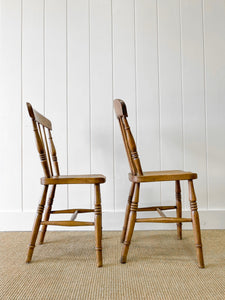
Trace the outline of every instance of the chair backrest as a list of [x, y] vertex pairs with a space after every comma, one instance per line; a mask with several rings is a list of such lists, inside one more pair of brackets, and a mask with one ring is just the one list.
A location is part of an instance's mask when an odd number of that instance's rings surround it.
[[[60, 173], [59, 172], [59, 168], [57, 158], [55, 146], [53, 142], [52, 135], [51, 136], [52, 125], [50, 121], [45, 117], [35, 110], [32, 107], [30, 103], [26, 103], [29, 114], [32, 120], [33, 128], [38, 152], [39, 152], [41, 164], [43, 168], [44, 174], [46, 177], [50, 177], [54, 175], [53, 172], [52, 163], [54, 167], [55, 174], [57, 177]], [[46, 134], [46, 130], [48, 134], [48, 141], [47, 139]]]
[[130, 129], [127, 119], [128, 116], [127, 111], [126, 105], [124, 101], [119, 99], [115, 99], [114, 102], [114, 107], [117, 118], [118, 118], [126, 151], [132, 175], [143, 175], [141, 164], [138, 155], [136, 147], [136, 144]]

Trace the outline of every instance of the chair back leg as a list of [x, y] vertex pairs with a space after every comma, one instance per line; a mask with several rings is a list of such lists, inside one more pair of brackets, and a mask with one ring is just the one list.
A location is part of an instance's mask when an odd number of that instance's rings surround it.
[[95, 207], [94, 211], [95, 215], [95, 232], [96, 248], [97, 267], [102, 267], [103, 264], [102, 259], [102, 216], [101, 201], [100, 186], [99, 184], [95, 184]]
[[[175, 185], [176, 199], [176, 214], [177, 218], [181, 218], [182, 216], [182, 209], [181, 196], [181, 192], [180, 181], [175, 181]], [[177, 239], [182, 240], [182, 223], [177, 223]]]
[[[56, 186], [57, 185], [52, 185], [51, 190], [49, 196], [47, 205], [43, 220], [45, 221], [49, 221], [50, 216], [52, 208], [52, 206], [55, 194]], [[43, 244], [45, 235], [47, 230], [47, 225], [42, 225], [40, 235], [39, 244]]]
[[123, 245], [121, 257], [120, 262], [122, 263], [126, 263], [127, 256], [129, 248], [129, 247], [133, 233], [136, 220], [136, 216], [138, 207], [139, 197], [140, 183], [136, 183], [135, 186], [135, 194], [131, 204], [130, 212], [129, 216], [127, 229], [125, 239]]
[[48, 188], [48, 185], [46, 185], [45, 187], [44, 185], [43, 193], [37, 210], [37, 214], [35, 219], [33, 228], [32, 232], [31, 241], [30, 243], [26, 262], [28, 263], [31, 261], [35, 245], [41, 222], [43, 213], [46, 200]]
[[124, 221], [124, 224], [121, 236], [121, 243], [123, 243], [124, 242], [127, 229], [128, 222], [130, 211], [132, 200], [133, 197], [135, 184], [133, 183], [132, 182], [128, 198], [126, 209]]
[[197, 204], [195, 192], [193, 182], [194, 181], [190, 180], [188, 181], [189, 189], [189, 195], [191, 211], [192, 221], [193, 229], [194, 233], [195, 243], [197, 255], [198, 264], [200, 268], [204, 268], [204, 263], [202, 247], [201, 236], [200, 227], [199, 216], [197, 206]]

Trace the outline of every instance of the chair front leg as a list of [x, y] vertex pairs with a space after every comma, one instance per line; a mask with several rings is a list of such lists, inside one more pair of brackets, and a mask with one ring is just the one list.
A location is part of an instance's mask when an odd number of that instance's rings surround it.
[[140, 183], [136, 183], [135, 186], [135, 195], [133, 200], [132, 200], [129, 217], [128, 222], [128, 224], [125, 239], [123, 245], [121, 257], [120, 262], [122, 263], [126, 263], [129, 247], [133, 233], [136, 220], [137, 209], [138, 207], [139, 195]]
[[[52, 206], [55, 194], [56, 185], [53, 185], [51, 188], [50, 194], [48, 200], [47, 206], [44, 216], [43, 220], [45, 221], [49, 221], [50, 215], [52, 208]], [[41, 229], [39, 243], [42, 244], [43, 244], [45, 235], [47, 230], [47, 225], [42, 225], [42, 227]]]
[[200, 229], [199, 214], [198, 214], [196, 198], [193, 182], [194, 181], [190, 180], [188, 181], [189, 189], [189, 193], [191, 212], [192, 218], [192, 222], [194, 234], [196, 248], [197, 254], [198, 264], [200, 268], [204, 268], [204, 261], [202, 248], [201, 235]]
[[[175, 184], [176, 200], [176, 214], [177, 218], [181, 218], [182, 216], [182, 209], [181, 196], [181, 192], [180, 181], [176, 181]], [[182, 240], [182, 223], [177, 223], [177, 239]]]
[[42, 219], [42, 217], [46, 200], [47, 193], [48, 189], [48, 185], [44, 186], [42, 197], [37, 210], [37, 214], [34, 222], [31, 239], [28, 251], [27, 258], [26, 262], [28, 263], [31, 261], [35, 245], [38, 233]]
[[95, 232], [96, 248], [97, 267], [102, 267], [103, 264], [102, 259], [102, 216], [101, 201], [100, 186], [99, 184], [95, 184], [95, 210], [94, 208], [95, 216]]
[[121, 243], [125, 242], [124, 241], [127, 229], [128, 222], [130, 211], [132, 200], [133, 197], [135, 184], [133, 183], [132, 182], [130, 190], [127, 204], [126, 209], [125, 215], [123, 228], [121, 236]]

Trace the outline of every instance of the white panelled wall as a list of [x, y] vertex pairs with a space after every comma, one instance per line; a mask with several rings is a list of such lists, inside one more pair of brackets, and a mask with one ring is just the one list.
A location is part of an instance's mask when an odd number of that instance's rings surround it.
[[[125, 99], [128, 107], [129, 121], [136, 139], [140, 156], [144, 170], [182, 169], [197, 172], [199, 177], [195, 182], [202, 229], [225, 228], [225, 0], [36, 0], [0, 0], [0, 52], [0, 99], [1, 103], [0, 116], [1, 143], [0, 148], [0, 230], [31, 230], [41, 189], [39, 182], [42, 172], [35, 146], [31, 123], [26, 108], [26, 102], [30, 101], [35, 108], [53, 121], [53, 136], [56, 144], [61, 174], [102, 173], [107, 177], [107, 182], [102, 185], [103, 225], [104, 230], [121, 230], [129, 188], [128, 167], [118, 123], [113, 113], [113, 98]], [[89, 207], [93, 205], [93, 192], [89, 186], [58, 186], [54, 204], [55, 208]], [[140, 205], [173, 204], [174, 200], [174, 185], [170, 183], [154, 183], [142, 185]], [[152, 224], [138, 224], [137, 229], [154, 229], [175, 228], [174, 225]], [[187, 187], [185, 181], [182, 185], [185, 215], [189, 214]]]

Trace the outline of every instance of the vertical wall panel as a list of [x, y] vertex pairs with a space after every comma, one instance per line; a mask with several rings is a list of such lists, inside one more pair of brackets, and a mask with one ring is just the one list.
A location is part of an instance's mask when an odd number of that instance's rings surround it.
[[22, 57], [22, 76], [23, 80], [22, 84], [23, 92], [22, 106], [23, 126], [23, 206], [25, 211], [34, 210], [36, 211], [37, 204], [42, 190], [40, 186], [40, 182], [39, 178], [43, 176], [43, 171], [41, 167], [40, 161], [36, 146], [32, 123], [27, 111], [26, 102], [30, 102], [33, 106], [36, 109], [42, 113], [44, 113], [44, 53], [43, 42], [44, 34], [43, 36], [44, 24], [44, 1], [28, 0], [23, 0], [23, 8]]
[[[181, 2], [182, 54], [182, 71], [183, 93], [184, 141], [184, 165], [185, 169], [198, 173], [198, 179], [195, 182], [199, 208], [207, 209], [207, 181], [206, 158], [206, 145], [205, 122], [205, 109], [204, 86], [204, 51], [203, 47], [202, 8], [202, 0], [183, 0]], [[188, 209], [189, 207], [188, 199], [186, 198], [185, 204]]]
[[91, 122], [91, 169], [92, 173], [103, 173], [107, 178], [107, 183], [102, 186], [102, 200], [103, 210], [113, 210], [114, 183], [113, 172], [113, 119], [112, 108], [113, 104], [112, 99], [112, 47], [111, 24], [111, 0], [91, 0], [90, 13], [90, 70]]
[[[142, 166], [145, 171], [156, 170], [160, 170], [160, 158], [159, 111], [158, 75], [157, 30], [157, 6], [156, 1], [140, 0], [142, 1], [136, 1], [135, 19], [136, 29], [136, 54], [137, 74], [136, 78], [137, 82], [137, 138], [139, 155], [141, 160]], [[141, 190], [141, 205], [154, 205], [160, 202], [160, 187], [158, 183], [142, 185]]]
[[0, 52], [1, 56], [0, 73], [0, 78], [1, 82], [0, 87], [1, 106], [0, 117], [0, 131], [2, 135], [1, 142], [0, 166], [1, 172], [1, 193], [2, 197], [1, 206], [1, 210], [18, 211], [22, 209], [21, 196], [22, 189], [21, 162], [21, 80], [21, 0], [2, 0], [0, 6], [1, 31]]
[[215, 1], [204, 1], [204, 13], [205, 51], [206, 77], [206, 96], [207, 118], [208, 153], [208, 185], [209, 199], [208, 208], [219, 209], [225, 208], [225, 203], [224, 199], [225, 189], [224, 181], [225, 175], [225, 113], [225, 2], [221, 0], [217, 0]]
[[[120, 98], [126, 101], [128, 110], [130, 125], [131, 123], [131, 129], [136, 136], [136, 99], [135, 76], [135, 51], [134, 44], [135, 46], [134, 23], [134, 1], [126, 0], [122, 1], [114, 0], [112, 9], [113, 31], [113, 98]], [[129, 169], [128, 163], [117, 119], [115, 117], [115, 144], [114, 148], [115, 162], [115, 206], [116, 210], [124, 209], [126, 204], [129, 190], [129, 184], [127, 176]]]
[[[45, 115], [51, 119], [53, 127], [53, 138], [55, 142], [61, 175], [67, 173], [67, 95], [66, 91], [67, 83], [67, 71], [66, 30], [66, 16], [67, 18], [66, 9], [66, 0], [46, 0], [45, 5], [45, 81]], [[56, 193], [56, 198], [54, 203], [54, 207], [67, 207], [67, 186], [58, 186]]]
[[[158, 22], [159, 56], [159, 76], [160, 98], [160, 115], [161, 137], [161, 165], [162, 169], [183, 169], [183, 160], [182, 115], [182, 102], [181, 79], [181, 65], [180, 42], [180, 19], [179, 0], [166, 1], [160, 0], [158, 2]], [[174, 203], [174, 183], [162, 183], [162, 203]]]
[[[83, 0], [75, 1], [69, 0], [68, 3], [68, 130], [68, 152], [69, 156], [68, 165], [70, 174], [86, 174], [90, 173], [90, 119], [89, 78], [89, 70], [90, 66], [89, 61], [89, 0]], [[82, 198], [82, 204], [85, 208], [90, 206], [90, 189], [88, 185], [78, 186], [69, 186], [69, 203], [71, 207], [77, 207]]]

